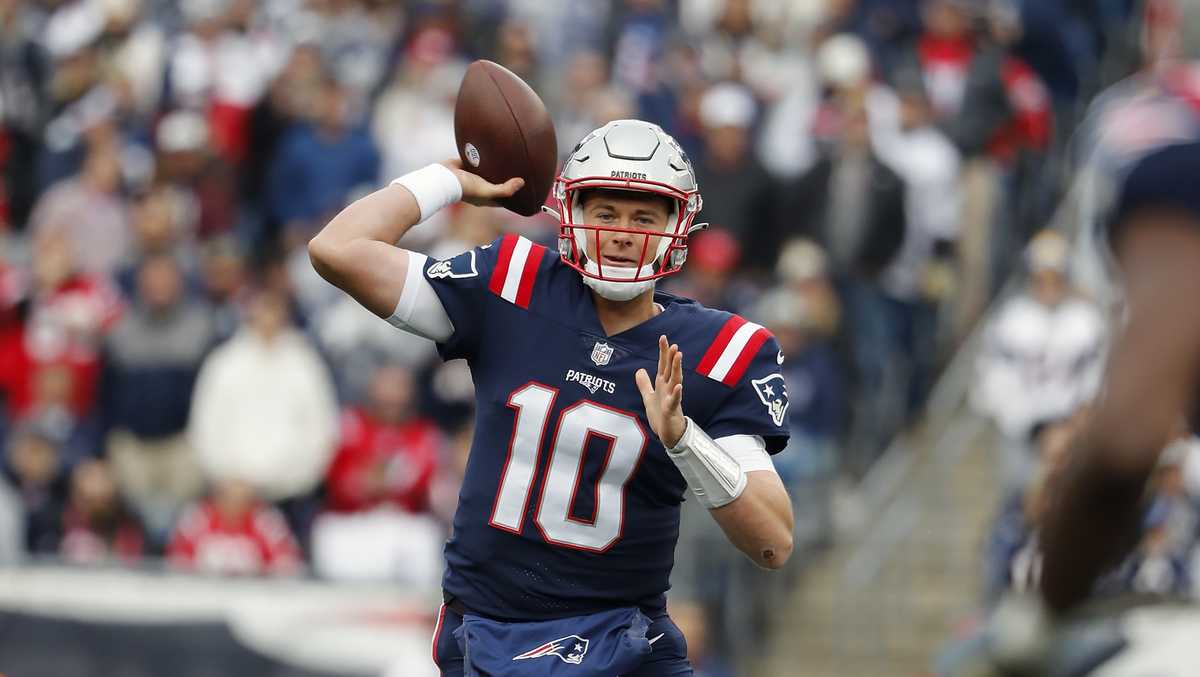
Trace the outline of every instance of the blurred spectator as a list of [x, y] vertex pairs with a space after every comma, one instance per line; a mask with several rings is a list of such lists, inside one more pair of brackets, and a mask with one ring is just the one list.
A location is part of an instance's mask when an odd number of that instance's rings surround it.
[[7, 404], [18, 417], [27, 414], [33, 404], [33, 375], [44, 366], [65, 367], [70, 370], [70, 409], [75, 416], [84, 417], [92, 412], [100, 366], [99, 349], [104, 336], [120, 317], [123, 305], [118, 293], [104, 278], [81, 272], [76, 261], [77, 245], [63, 232], [49, 231], [33, 237], [33, 282], [28, 314], [21, 341], [11, 346], [20, 354], [12, 358], [19, 373], [8, 375], [12, 390]]
[[312, 327], [323, 354], [330, 363], [340, 399], [344, 401], [360, 401], [367, 395], [370, 382], [381, 365], [391, 363], [417, 368], [429, 363], [435, 352], [432, 342], [399, 331], [345, 295], [316, 310], [312, 320]]
[[407, 369], [400, 367], [385, 367], [375, 371], [366, 407], [345, 410], [341, 423], [341, 444], [328, 472], [328, 509], [338, 512], [362, 512], [383, 504], [392, 505], [414, 513], [428, 510], [429, 489], [442, 443], [441, 435], [432, 421], [417, 416], [414, 378]]
[[733, 677], [734, 673], [715, 650], [710, 638], [710, 628], [711, 622], [705, 609], [700, 603], [672, 599], [669, 605], [669, 611], [671, 618], [685, 638], [688, 651], [687, 658], [693, 669], [695, 677]]
[[894, 354], [908, 356], [904, 379], [907, 386], [903, 395], [906, 420], [912, 420], [923, 407], [926, 396], [932, 386], [938, 350], [937, 341], [939, 310], [951, 293], [954, 248], [961, 219], [962, 197], [959, 154], [949, 140], [933, 126], [932, 114], [920, 77], [914, 72], [896, 76], [898, 96], [883, 87], [875, 87], [866, 97], [872, 147], [879, 158], [898, 174], [905, 187], [905, 230], [898, 252], [880, 273], [882, 296], [881, 311], [887, 314]]
[[831, 273], [836, 278], [858, 275], [872, 280], [895, 258], [903, 241], [906, 228], [905, 187], [896, 173], [883, 162], [872, 146], [865, 97], [867, 85], [863, 81], [850, 79], [819, 115], [822, 120], [819, 125], [829, 131], [818, 131], [826, 141], [816, 163], [808, 173], [782, 191], [785, 235], [808, 235], [822, 244], [829, 257]]
[[188, 437], [207, 476], [215, 482], [238, 480], [250, 484], [258, 494], [273, 502], [312, 493], [329, 463], [336, 440], [336, 407], [333, 387], [326, 367], [306, 338], [289, 325], [287, 301], [279, 292], [261, 290], [249, 304], [247, 325], [209, 355], [201, 368], [194, 393]]
[[[846, 334], [855, 404], [848, 447], [860, 458], [850, 460], [855, 472], [862, 472], [904, 421], [907, 396], [905, 373], [910, 370], [910, 353], [906, 352], [907, 327], [902, 324], [904, 318], [890, 308], [881, 276], [900, 254], [907, 232], [907, 188], [897, 173], [886, 165], [872, 146], [866, 98], [872, 86], [861, 63], [846, 66], [846, 73], [826, 73], [825, 78], [836, 87], [816, 118], [816, 132], [822, 139], [819, 159], [808, 172], [785, 188], [781, 202], [786, 236], [804, 235], [818, 242], [826, 254], [830, 277], [837, 286], [845, 310]], [[851, 40], [829, 48], [852, 50], [865, 59], [865, 48]]]
[[[979, 38], [973, 28], [979, 8], [972, 0], [926, 0], [923, 7], [923, 32], [915, 44], [910, 59], [919, 66], [935, 113], [963, 154], [970, 156], [986, 152], [1003, 161], [1010, 161], [1020, 148], [1044, 150], [1048, 145], [1053, 122], [1049, 98], [1038, 76], [1022, 61], [1004, 51], [1005, 45]], [[1008, 30], [1003, 17], [997, 15], [992, 37], [1010, 40], [1014, 37]]]
[[1041, 562], [1037, 547], [1037, 530], [1052, 499], [1050, 492], [1065, 463], [1069, 449], [1084, 414], [1079, 412], [1058, 419], [1045, 421], [1038, 425], [1032, 434], [1035, 451], [1040, 463], [1040, 468], [1027, 485], [1005, 495], [999, 512], [993, 523], [988, 539], [985, 566], [985, 598], [990, 603], [995, 602], [1008, 589], [1025, 590], [1036, 584]]
[[818, 308], [826, 297], [820, 294], [819, 282], [814, 281], [806, 286], [778, 287], [764, 294], [753, 309], [752, 317], [772, 331], [778, 340], [781, 351], [783, 382], [775, 385], [786, 389], [789, 404], [786, 413], [786, 424], [791, 435], [786, 452], [773, 458], [775, 465], [791, 496], [796, 517], [795, 540], [803, 546], [828, 544], [833, 535], [832, 491], [838, 468], [836, 443], [842, 431], [845, 408], [845, 389], [841, 364], [828, 338], [830, 334], [821, 324], [827, 312]]
[[42, 195], [29, 220], [34, 235], [61, 234], [69, 240], [75, 249], [75, 261], [80, 272], [103, 275], [113, 274], [123, 261], [132, 244], [128, 210], [121, 194], [121, 172], [119, 152], [114, 143], [90, 144], [80, 177], [58, 182]]
[[285, 235], [306, 240], [351, 199], [374, 188], [379, 180], [380, 168], [379, 155], [369, 135], [358, 125], [345, 89], [333, 79], [325, 78], [315, 104], [316, 110], [311, 124], [295, 125], [283, 138], [272, 166], [267, 187], [269, 207], [272, 215], [285, 229]]
[[987, 328], [977, 363], [978, 375], [971, 398], [976, 409], [994, 420], [1003, 438], [1001, 462], [1003, 484], [1008, 490], [1018, 488], [1031, 477], [1034, 457], [1029, 447], [1031, 431], [1039, 422], [1061, 418], [1091, 398], [1098, 387], [1107, 330], [1105, 320], [1097, 306], [1074, 291], [1066, 274], [1069, 263], [1068, 242], [1055, 231], [1043, 231], [1029, 244], [1026, 259], [1030, 276], [1028, 289], [1007, 301], [997, 312]]
[[192, 506], [179, 521], [167, 551], [169, 562], [173, 567], [211, 574], [236, 575], [290, 575], [298, 573], [302, 567], [299, 549], [282, 514], [278, 510], [262, 502], [250, 484], [235, 479], [225, 479], [215, 482], [213, 495]]
[[[397, 3], [381, 2], [309, 2], [309, 12], [317, 18], [312, 27], [312, 37], [319, 40], [324, 58], [337, 80], [357, 96], [373, 92], [383, 79], [398, 36], [403, 35], [403, 20], [407, 8]], [[251, 16], [255, 2], [242, 0], [241, 4], [247, 17]]]
[[119, 97], [127, 100], [126, 107], [142, 120], [147, 120], [156, 112], [160, 102], [166, 58], [167, 36], [162, 26], [147, 17], [145, 0], [99, 0], [105, 15], [104, 41], [107, 53], [107, 60], [113, 73]]
[[[1185, 436], [1172, 442], [1165, 451], [1149, 489], [1138, 546], [1123, 562], [1112, 568], [1097, 584], [1093, 594], [1103, 596], [1137, 593], [1160, 595], [1181, 595], [1194, 594], [1189, 561], [1196, 548], [1196, 506], [1182, 482], [1182, 468], [1194, 449]], [[1048, 422], [1036, 428], [1034, 437], [1041, 465], [1028, 488], [1007, 498], [995, 523], [988, 543], [987, 599], [994, 602], [1005, 589], [1024, 590], [1037, 584], [1040, 568], [1037, 531], [1046, 511], [1052, 507], [1057, 479], [1062, 472], [1085, 411], [1067, 418]]]
[[726, 230], [736, 238], [742, 249], [744, 270], [764, 274], [773, 267], [779, 242], [773, 219], [773, 185], [770, 177], [750, 151], [751, 129], [756, 120], [758, 107], [751, 93], [743, 86], [730, 82], [714, 85], [706, 92], [700, 102], [699, 114], [704, 128], [704, 149], [695, 168], [699, 185], [703, 186], [705, 201], [699, 219], [711, 223], [710, 228]]
[[395, 68], [390, 81], [376, 101], [372, 119], [372, 134], [382, 153], [382, 175], [388, 179], [400, 176], [429, 163], [456, 156], [453, 126], [453, 110], [458, 88], [465, 66], [455, 55], [453, 38], [447, 30], [437, 26], [430, 26], [419, 31], [408, 44], [405, 53], [406, 59]]
[[[559, 98], [553, 105], [556, 133], [564, 139], [581, 139], [599, 126], [592, 113], [594, 93], [605, 87], [609, 80], [608, 63], [603, 55], [595, 51], [581, 50], [572, 54], [562, 71], [562, 81], [555, 90]], [[560, 161], [568, 155], [572, 148], [569, 142], [559, 148]]]
[[932, 112], [921, 81], [917, 73], [899, 73], [895, 81], [895, 94], [883, 88], [875, 88], [869, 93], [868, 112], [872, 147], [883, 162], [896, 172], [905, 185], [905, 213], [906, 227], [900, 251], [882, 275], [883, 286], [891, 297], [912, 304], [941, 301], [949, 291], [938, 277], [948, 269], [961, 218], [962, 198], [960, 157], [953, 145], [932, 123]]
[[496, 30], [496, 61], [529, 83], [540, 83], [540, 78], [535, 28], [524, 20], [510, 18], [499, 25]]
[[167, 73], [167, 86], [177, 107], [206, 112], [212, 132], [212, 149], [230, 164], [237, 164], [246, 152], [249, 141], [247, 134], [250, 111], [266, 90], [269, 82], [281, 66], [281, 55], [250, 39], [229, 9], [238, 9], [231, 0], [184, 0], [180, 6], [187, 28], [178, 36], [169, 51], [171, 57]]
[[[419, 29], [405, 49], [405, 59], [397, 64], [390, 80], [374, 104], [370, 133], [381, 154], [381, 179], [390, 180], [427, 164], [458, 156], [454, 139], [453, 112], [458, 90], [466, 65], [456, 53], [453, 35], [444, 27], [433, 25]], [[438, 238], [450, 217], [444, 210], [407, 234], [405, 245], [424, 252]]]
[[25, 517], [23, 540], [23, 548], [28, 554], [41, 555], [57, 553], [61, 538], [62, 516], [66, 493], [65, 473], [57, 440], [51, 435], [35, 426], [25, 426], [17, 429], [10, 435], [7, 446], [5, 471], [18, 497]]
[[4, 174], [4, 195], [0, 202], [2, 222], [20, 227], [25, 224], [41, 187], [38, 181], [37, 160], [41, 148], [43, 127], [49, 106], [50, 59], [43, 44], [35, 39], [32, 20], [33, 8], [21, 0], [0, 0], [0, 50], [7, 56], [0, 64], [0, 98], [4, 103], [3, 113], [0, 117], [7, 154], [2, 163]]
[[249, 295], [247, 263], [244, 253], [232, 237], [218, 237], [206, 242], [201, 251], [201, 273], [202, 299], [212, 310], [215, 338], [220, 342], [230, 337], [237, 331]]
[[163, 541], [181, 506], [199, 495], [204, 486], [194, 453], [185, 438], [193, 388], [202, 361], [214, 341], [212, 319], [207, 307], [186, 300], [182, 271], [170, 253], [159, 253], [146, 258], [138, 269], [138, 297], [106, 340], [102, 401], [108, 428], [107, 451], [123, 495], [129, 499], [155, 538]]
[[1151, 482], [1151, 497], [1145, 520], [1142, 542], [1126, 564], [1123, 574], [1127, 577], [1126, 584], [1135, 592], [1160, 595], [1195, 596], [1194, 560], [1200, 533], [1197, 528], [1200, 523], [1200, 506], [1185, 484], [1185, 467], [1196, 452], [1196, 439], [1189, 433], [1187, 421], [1181, 420], [1176, 439], [1167, 445], [1162, 454]]
[[250, 137], [254, 146], [240, 166], [240, 196], [248, 212], [260, 221], [261, 231], [253, 234], [252, 241], [246, 243], [258, 250], [272, 243], [278, 234], [278, 224], [272, 219], [268, 209], [266, 192], [271, 168], [284, 135], [299, 121], [310, 115], [316, 93], [319, 89], [323, 68], [319, 47], [313, 42], [302, 42], [293, 48], [281, 71], [268, 90], [251, 112], [248, 121]]
[[184, 110], [176, 110], [164, 115], [156, 127], [155, 146], [157, 151], [155, 185], [171, 198], [173, 211], [181, 221], [181, 227], [186, 236], [206, 238], [230, 232], [239, 219], [234, 173], [229, 163], [213, 152], [211, 131], [208, 123], [200, 113]]
[[187, 287], [192, 288], [198, 284], [198, 255], [195, 241], [184, 230], [181, 206], [171, 199], [169, 192], [164, 190], [155, 190], [141, 196], [133, 206], [133, 221], [134, 245], [127, 251], [124, 264], [114, 278], [126, 298], [131, 298], [137, 294], [139, 268], [144, 259], [157, 255], [168, 255], [174, 257], [180, 266]]
[[[613, 79], [615, 83], [637, 95], [648, 93], [658, 87], [660, 74], [657, 69], [657, 64], [662, 56], [664, 43], [670, 20], [664, 0], [630, 0], [615, 6], [612, 21], [614, 35], [610, 44], [611, 48]], [[662, 116], [644, 115], [648, 111], [643, 110], [641, 116], [654, 122]]]
[[115, 561], [128, 565], [136, 563], [143, 555], [144, 540], [141, 528], [137, 521], [125, 508], [116, 490], [116, 485], [106, 462], [92, 459], [78, 464], [72, 472], [70, 497], [63, 515], [63, 535], [59, 550], [64, 560], [74, 564], [103, 564]]
[[741, 260], [741, 245], [728, 230], [712, 230], [695, 236], [689, 239], [687, 265], [679, 276], [668, 280], [667, 289], [674, 293], [693, 299], [706, 306], [739, 312], [757, 292], [748, 286], [737, 274]]
[[[535, 33], [533, 41], [538, 52], [537, 61], [546, 65], [547, 70], [570, 62], [575, 54], [600, 51], [605, 47], [606, 31], [613, 13], [620, 9], [614, 0], [562, 0], [552, 3], [547, 3], [540, 0], [506, 0], [504, 4], [508, 14], [530, 26]], [[553, 90], [553, 83], [543, 80], [539, 92]], [[472, 40], [488, 39], [486, 31], [476, 30], [477, 36], [471, 36]], [[488, 20], [486, 12], [476, 12], [476, 20], [482, 23]], [[549, 100], [558, 100], [553, 95]]]
[[804, 322], [806, 333], [816, 340], [833, 340], [841, 330], [841, 309], [830, 273], [826, 254], [814, 241], [804, 238], [793, 238], [783, 245], [776, 267], [776, 276], [782, 286], [803, 298], [805, 303]]
[[349, 409], [342, 416], [342, 444], [327, 474], [327, 512], [316, 519], [313, 536], [313, 565], [320, 575], [343, 580], [392, 580], [423, 588], [435, 586], [441, 571], [440, 552], [446, 535], [443, 525], [429, 513], [431, 485], [444, 441], [434, 422], [417, 415], [414, 376], [404, 367], [379, 368], [372, 380], [369, 399], [365, 407]]
[[859, 36], [870, 48], [873, 57], [877, 62], [885, 64], [893, 63], [906, 40], [920, 29], [922, 0], [828, 0], [823, 3], [822, 21], [816, 29], [815, 41], [819, 42], [821, 38], [840, 33], [849, 33]]
[[97, 44], [103, 33], [105, 18], [97, 3], [89, 2], [63, 3], [53, 11], [43, 29], [42, 41], [53, 60], [47, 89], [50, 95], [48, 114], [38, 160], [39, 190], [75, 175], [83, 164], [85, 152], [88, 146], [104, 139], [112, 143], [118, 102], [116, 95], [104, 82], [104, 67]]
[[72, 399], [75, 388], [75, 374], [67, 365], [42, 365], [33, 374], [31, 405], [14, 418], [16, 422], [34, 424], [59, 441], [64, 466], [69, 467], [82, 459], [100, 454], [103, 450], [103, 421], [99, 412], [93, 411], [80, 414], [73, 404]]

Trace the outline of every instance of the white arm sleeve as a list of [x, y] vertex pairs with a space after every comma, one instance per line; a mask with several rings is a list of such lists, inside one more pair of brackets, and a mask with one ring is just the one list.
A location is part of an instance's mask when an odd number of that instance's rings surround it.
[[771, 458], [765, 447], [765, 442], [762, 436], [755, 435], [731, 435], [714, 440], [737, 461], [744, 472], [748, 473], [754, 471], [768, 471], [778, 474]]
[[454, 332], [453, 325], [437, 295], [423, 273], [428, 259], [425, 255], [408, 251], [408, 270], [401, 296], [394, 313], [386, 320], [395, 327], [421, 337], [440, 342], [448, 340]]

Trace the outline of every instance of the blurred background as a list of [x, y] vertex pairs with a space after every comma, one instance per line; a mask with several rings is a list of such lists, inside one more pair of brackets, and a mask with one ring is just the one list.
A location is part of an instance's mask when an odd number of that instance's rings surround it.
[[[444, 542], [471, 437], [473, 389], [465, 363], [437, 361], [432, 344], [396, 331], [315, 275], [303, 244], [342, 206], [407, 171], [456, 155], [451, 116], [459, 81], [471, 59], [492, 58], [529, 81], [552, 110], [562, 155], [595, 126], [631, 116], [659, 123], [681, 143], [696, 165], [711, 230], [694, 238], [687, 267], [666, 288], [768, 325], [787, 354], [792, 445], [774, 460], [795, 501], [797, 551], [785, 573], [769, 576], [741, 558], [702, 511], [687, 503], [670, 601], [700, 676], [933, 674], [1004, 590], [1025, 585], [1037, 567], [1031, 542], [1063, 449], [1097, 384], [1111, 314], [1106, 273], [1090, 247], [1095, 187], [1086, 160], [1117, 123], [1139, 84], [1125, 79], [1152, 71], [1173, 18], [1155, 0], [0, 0], [0, 671], [14, 676], [436, 675], [429, 653]], [[1160, 476], [1143, 547], [1111, 582], [1114, 589], [1190, 593], [1200, 569], [1195, 547], [1200, 473], [1194, 442], [1182, 432]], [[448, 256], [512, 231], [553, 244], [556, 221], [458, 205], [409, 233], [406, 248]]]

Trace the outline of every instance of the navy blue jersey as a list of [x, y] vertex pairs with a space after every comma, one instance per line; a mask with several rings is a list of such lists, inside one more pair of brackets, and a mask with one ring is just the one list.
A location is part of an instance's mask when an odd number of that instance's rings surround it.
[[1090, 206], [1104, 232], [1099, 241], [1106, 245], [1116, 238], [1132, 213], [1143, 208], [1182, 209], [1200, 215], [1200, 191], [1195, 190], [1192, 179], [1200, 165], [1200, 65], [1185, 64], [1160, 74], [1136, 76], [1114, 86], [1096, 101], [1081, 134], [1088, 153], [1086, 160], [1094, 181], [1087, 195], [1098, 202]]
[[437, 346], [444, 359], [466, 358], [476, 386], [476, 427], [451, 538], [446, 546], [445, 590], [478, 614], [509, 620], [550, 619], [634, 604], [656, 613], [664, 604], [686, 484], [647, 422], [634, 375], [638, 368], [657, 369], [659, 335], [679, 345], [684, 357], [684, 412], [714, 438], [738, 434], [762, 436], [772, 454], [786, 446], [787, 391], [779, 368], [783, 356], [769, 331], [729, 313], [707, 309], [692, 301], [660, 293], [654, 297], [664, 312], [622, 333], [606, 337], [582, 277], [552, 253], [522, 237], [509, 235], [445, 261], [430, 261], [424, 271], [453, 324], [453, 336]]
[[[1093, 195], [1102, 202], [1094, 210], [1103, 229], [1100, 239], [1108, 255], [1138, 212], [1150, 210], [1184, 211], [1200, 224], [1200, 190], [1196, 189], [1194, 177], [1200, 176], [1200, 64], [1184, 64], [1151, 79], [1135, 79], [1096, 105], [1095, 130], [1091, 133], [1092, 165], [1101, 180]], [[1193, 414], [1193, 427], [1200, 425], [1200, 411]]]

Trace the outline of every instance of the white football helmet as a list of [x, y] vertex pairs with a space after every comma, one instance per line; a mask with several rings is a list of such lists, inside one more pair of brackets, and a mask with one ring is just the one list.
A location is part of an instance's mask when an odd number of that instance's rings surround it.
[[[652, 288], [656, 279], [679, 272], [686, 258], [690, 232], [704, 228], [704, 224], [692, 224], [702, 205], [694, 170], [685, 153], [673, 138], [656, 125], [638, 120], [618, 120], [609, 123], [587, 135], [570, 154], [554, 184], [553, 197], [560, 222], [559, 252], [563, 262], [581, 272], [585, 283], [604, 298], [620, 301], [632, 299]], [[597, 188], [651, 193], [669, 198], [673, 206], [665, 232], [584, 224], [580, 191]], [[596, 232], [596, 248], [604, 231], [642, 234], [661, 238], [655, 251], [648, 251], [644, 245], [636, 267], [605, 266], [597, 251], [588, 251], [587, 236], [588, 231]]]

